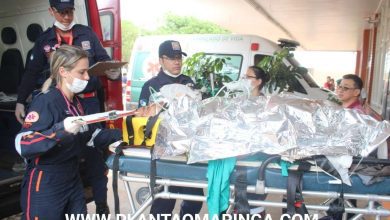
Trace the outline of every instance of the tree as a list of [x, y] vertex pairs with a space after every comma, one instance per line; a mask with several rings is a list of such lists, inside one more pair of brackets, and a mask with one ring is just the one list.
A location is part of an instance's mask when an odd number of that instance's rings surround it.
[[298, 67], [292, 66], [287, 66], [283, 61], [288, 58], [293, 56], [290, 48], [284, 48], [281, 50], [275, 52], [273, 56], [269, 56], [264, 58], [258, 65], [260, 67], [268, 74], [270, 78], [269, 82], [264, 87], [271, 93], [274, 91], [278, 90], [277, 92], [279, 93], [286, 90], [287, 91], [292, 92], [296, 84], [299, 84], [297, 78], [301, 78], [300, 72], [302, 69]]
[[131, 21], [124, 20], [123, 19], [121, 23], [122, 33], [122, 60], [127, 62], [130, 58], [132, 48], [135, 40], [137, 36], [144, 34], [146, 31], [134, 25]]
[[165, 16], [165, 20], [164, 25], [160, 27], [153, 33], [156, 34], [226, 34], [231, 32], [211, 22], [200, 20], [196, 18], [189, 16], [178, 16], [168, 12]]
[[148, 31], [139, 27], [135, 25], [130, 21], [122, 20], [122, 58], [125, 62], [129, 60], [134, 42], [137, 36], [144, 35], [170, 34], [218, 34], [231, 33], [231, 32], [213, 23], [207, 21], [203, 21], [193, 17], [185, 16], [179, 16], [169, 13], [165, 15], [165, 16], [163, 25], [154, 31]]
[[183, 73], [191, 77], [195, 80], [195, 87], [201, 90], [203, 98], [207, 98], [216, 95], [216, 93], [223, 85], [223, 83], [232, 81], [231, 77], [229, 77], [230, 73], [222, 72], [223, 68], [226, 64], [226, 60], [230, 60], [229, 56], [220, 58], [219, 57], [209, 56], [202, 52], [199, 52], [186, 59], [183, 66]]

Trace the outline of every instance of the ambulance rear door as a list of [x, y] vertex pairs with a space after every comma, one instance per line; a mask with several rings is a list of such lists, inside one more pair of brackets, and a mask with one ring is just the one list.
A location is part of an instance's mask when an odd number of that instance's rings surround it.
[[[121, 49], [122, 45], [121, 34], [120, 4], [120, 0], [97, 0], [99, 15], [100, 24], [99, 26], [103, 45], [112, 59], [117, 61], [121, 61], [122, 57]], [[111, 81], [104, 77], [102, 80], [105, 93], [105, 108], [107, 111], [112, 110], [123, 110], [122, 97], [122, 80]], [[108, 127], [117, 127], [117, 128], [121, 126], [121, 122], [119, 121], [112, 121], [108, 122]]]

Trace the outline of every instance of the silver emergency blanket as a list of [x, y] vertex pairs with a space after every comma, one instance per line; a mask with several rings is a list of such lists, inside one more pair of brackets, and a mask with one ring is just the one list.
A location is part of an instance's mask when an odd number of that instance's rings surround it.
[[155, 145], [154, 158], [158, 158], [188, 153], [188, 163], [211, 160], [243, 155], [256, 152], [263, 152], [269, 154], [279, 154], [292, 161], [301, 158], [315, 155], [338, 156], [344, 155], [359, 156], [366, 156], [390, 136], [390, 124], [386, 121], [380, 122], [367, 115], [361, 114], [353, 110], [343, 108], [326, 100], [311, 100], [295, 96], [291, 94], [284, 94], [280, 95], [248, 98], [244, 96], [230, 98], [220, 97], [207, 99], [202, 101], [186, 96], [177, 97], [169, 104], [169, 108], [163, 113]]

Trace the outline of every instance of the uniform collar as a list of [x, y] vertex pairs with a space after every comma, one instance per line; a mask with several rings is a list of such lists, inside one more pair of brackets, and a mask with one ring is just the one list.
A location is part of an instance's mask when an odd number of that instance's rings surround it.
[[172, 77], [168, 75], [161, 69], [160, 70], [158, 74], [158, 78], [159, 78], [161, 83], [167, 83], [178, 82], [181, 77], [181, 75], [175, 78], [176, 77]]
[[[75, 25], [74, 25], [72, 29], [74, 31], [72, 32], [74, 39], [75, 39], [81, 35], [85, 34], [83, 33], [85, 32], [80, 31], [79, 27], [81, 26], [77, 24]], [[57, 40], [56, 35], [56, 27], [53, 25], [49, 31], [49, 39], [52, 40], [56, 41]]]
[[347, 108], [354, 109], [354, 108], [358, 108], [362, 106], [359, 100], [357, 98], [357, 100], [348, 106]]
[[347, 108], [356, 110], [361, 113], [365, 114], [365, 111], [362, 105], [359, 100], [359, 99], [357, 100], [347, 107]]

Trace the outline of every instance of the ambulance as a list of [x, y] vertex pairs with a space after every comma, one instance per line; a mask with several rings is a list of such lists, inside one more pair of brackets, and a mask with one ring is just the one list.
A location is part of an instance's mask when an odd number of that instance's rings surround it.
[[[158, 73], [160, 66], [158, 60], [158, 48], [160, 43], [166, 40], [176, 40], [180, 42], [183, 51], [187, 53], [188, 57], [198, 52], [203, 52], [208, 55], [219, 57], [229, 57], [227, 64], [222, 71], [230, 72], [230, 76], [233, 76], [233, 79], [237, 79], [244, 74], [249, 66], [258, 64], [264, 57], [273, 56], [274, 52], [280, 50], [282, 45], [287, 43], [291, 45], [291, 41], [282, 40], [279, 45], [267, 39], [253, 35], [225, 34], [197, 34], [193, 35], [172, 35], [150, 36], [142, 36], [137, 38], [133, 47], [129, 64], [126, 93], [124, 96], [124, 105], [127, 109], [134, 108], [137, 104], [142, 86], [149, 79]], [[295, 94], [305, 97], [320, 99], [326, 99], [328, 96], [328, 91], [321, 89], [307, 72], [301, 73], [302, 77], [298, 79], [299, 83], [293, 89]], [[298, 62], [294, 58], [284, 61], [286, 65], [299, 66]]]

